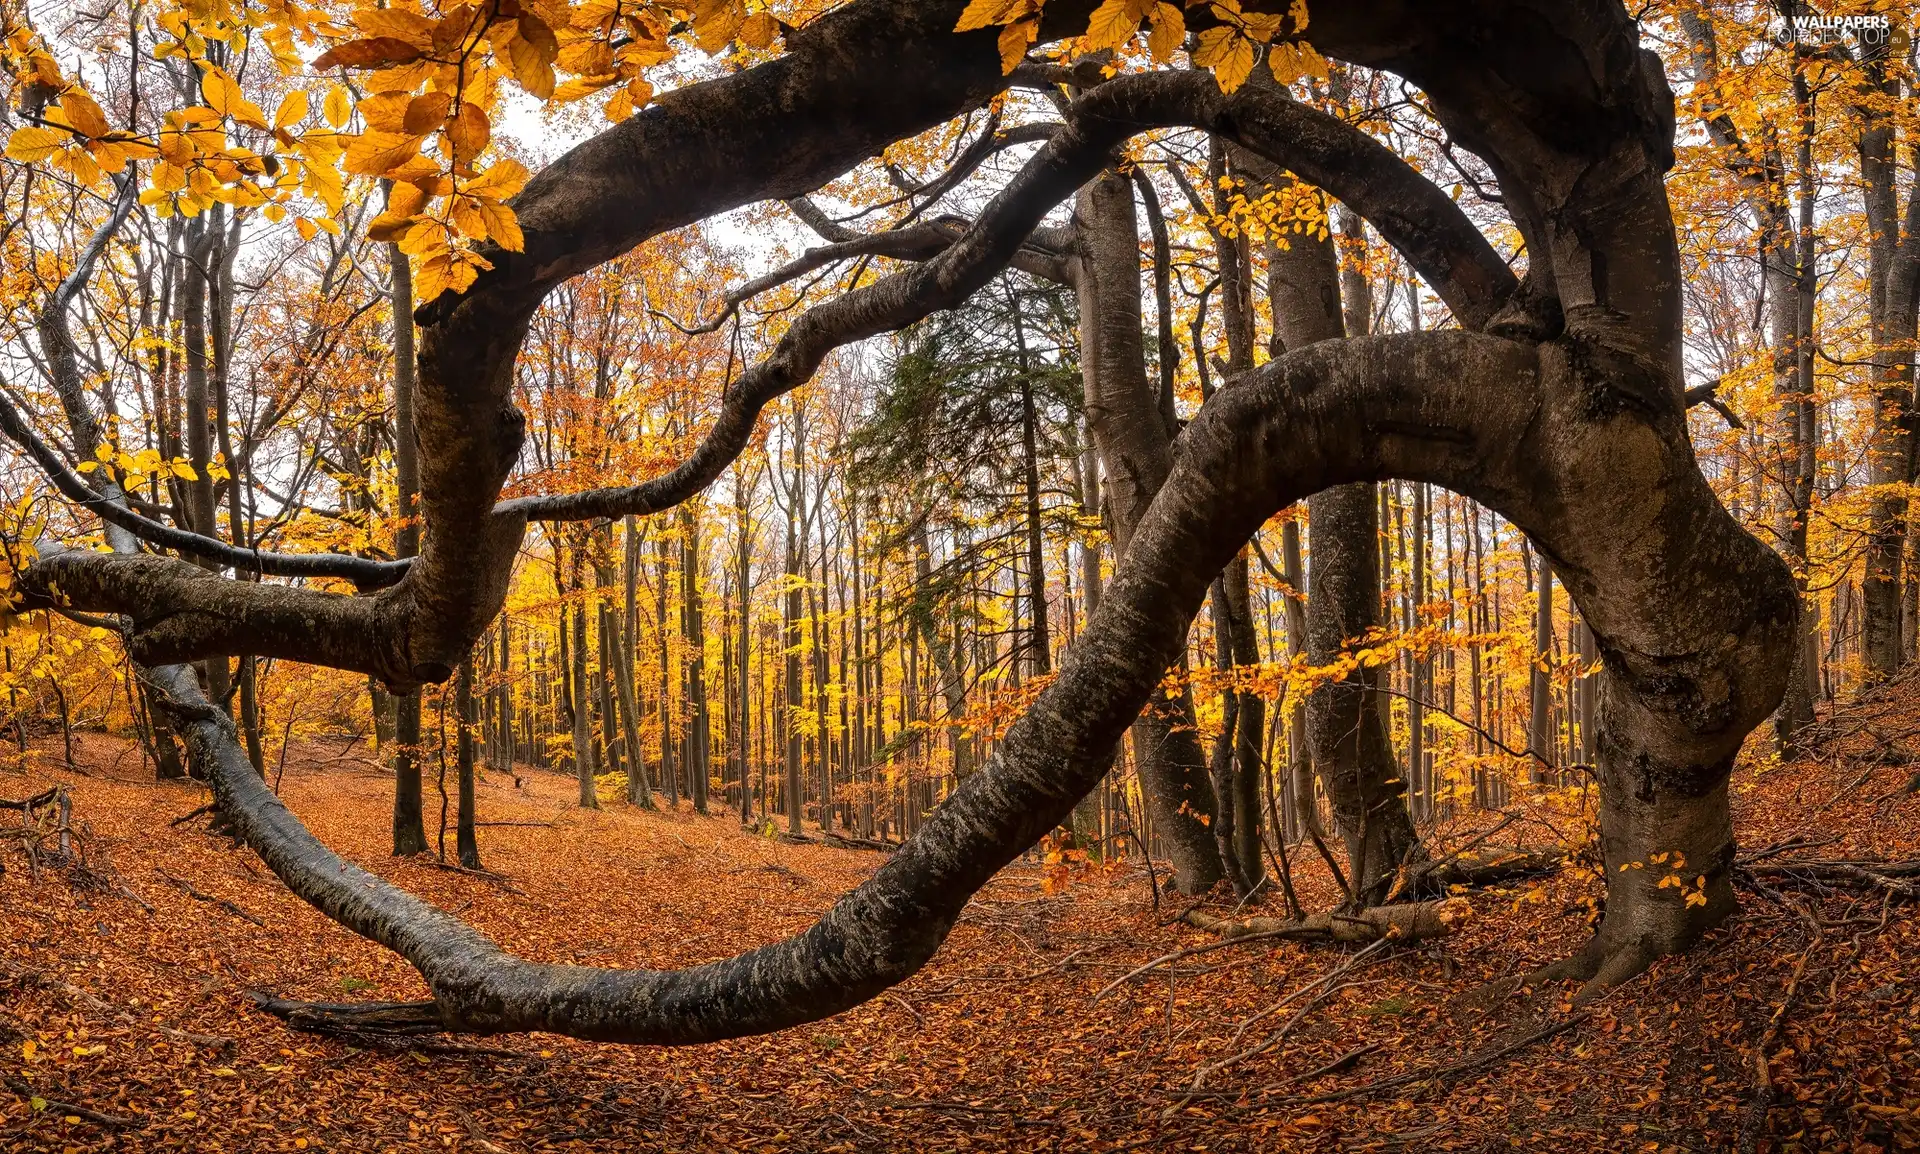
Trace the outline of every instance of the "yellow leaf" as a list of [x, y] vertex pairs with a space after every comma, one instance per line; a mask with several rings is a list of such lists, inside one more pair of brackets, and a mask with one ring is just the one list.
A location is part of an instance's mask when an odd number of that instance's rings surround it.
[[56, 153], [47, 161], [51, 166], [69, 173], [78, 184], [90, 186], [97, 182], [102, 174], [100, 166], [89, 152], [79, 149], [70, 149]]
[[759, 12], [747, 17], [741, 24], [738, 35], [741, 42], [752, 48], [764, 50], [770, 47], [779, 33], [779, 21], [769, 13]]
[[615, 66], [612, 48], [607, 42], [595, 39], [577, 41], [562, 48], [556, 58], [557, 65], [567, 71], [583, 77], [607, 76], [607, 82], [611, 83]]
[[273, 127], [280, 130], [287, 130], [301, 123], [308, 116], [310, 108], [308, 94], [302, 90], [294, 90], [284, 97], [276, 110], [273, 120]]
[[479, 202], [468, 196], [460, 196], [452, 199], [448, 207], [448, 213], [455, 228], [460, 234], [471, 239], [481, 239], [485, 237], [487, 229], [486, 222], [476, 207]]
[[62, 95], [60, 105], [70, 125], [85, 136], [96, 139], [105, 136], [112, 130], [100, 106], [84, 91], [73, 89]]
[[384, 215], [408, 218], [418, 213], [424, 206], [428, 198], [425, 191], [410, 183], [395, 183], [388, 191]]
[[[476, 30], [482, 26], [488, 17], [488, 12], [474, 4], [461, 4], [447, 12], [433, 29], [431, 44], [434, 51], [442, 56], [464, 54], [472, 45], [472, 38]], [[494, 6], [486, 5], [489, 12]]]
[[564, 103], [581, 99], [616, 82], [618, 77], [612, 74], [575, 77], [557, 86], [552, 98], [555, 102]]
[[505, 46], [508, 62], [515, 78], [525, 90], [539, 100], [552, 98], [555, 82], [553, 67], [559, 48], [551, 28], [538, 17], [524, 12], [514, 24], [515, 33]]
[[1139, 15], [1132, 0], [1105, 0], [1092, 14], [1086, 37], [1087, 47], [1093, 51], [1118, 48], [1134, 35], [1139, 25]]
[[369, 132], [355, 139], [346, 154], [345, 165], [347, 172], [356, 175], [381, 176], [412, 159], [417, 154], [420, 138], [379, 132]]
[[[407, 131], [406, 123], [413, 99], [405, 91], [380, 91], [359, 101], [357, 108], [369, 129], [380, 132], [399, 134]], [[412, 134], [423, 136], [428, 129]]]
[[422, 15], [394, 8], [378, 8], [357, 10], [352, 17], [357, 28], [372, 38], [389, 38], [408, 42], [424, 50], [433, 47], [435, 22]]
[[428, 218], [421, 218], [402, 234], [397, 242], [402, 252], [411, 256], [423, 256], [444, 251], [446, 247], [444, 227], [439, 221]]
[[243, 93], [237, 81], [223, 69], [209, 64], [201, 77], [201, 91], [208, 107], [221, 116], [233, 115], [240, 104], [245, 103]]
[[438, 129], [446, 120], [453, 103], [453, 93], [446, 91], [433, 91], [414, 97], [407, 103], [402, 119], [402, 131], [410, 135], [423, 136]]
[[1286, 86], [1308, 75], [1324, 81], [1327, 77], [1326, 61], [1309, 45], [1297, 43], [1281, 43], [1270, 46], [1267, 56], [1268, 67], [1279, 84]]
[[1160, 2], [1154, 6], [1152, 30], [1148, 38], [1148, 50], [1155, 63], [1167, 63], [1185, 39], [1184, 15], [1179, 8], [1170, 3]]
[[696, 10], [693, 23], [694, 37], [701, 50], [709, 54], [716, 54], [725, 48], [738, 34], [744, 15], [739, 0], [723, 0], [719, 4], [710, 2]]
[[35, 126], [27, 126], [16, 130], [10, 137], [4, 153], [8, 158], [24, 163], [33, 163], [42, 161], [62, 150], [70, 139], [69, 134], [57, 129]]
[[422, 304], [431, 301], [446, 291], [451, 282], [453, 263], [450, 254], [441, 254], [421, 263], [414, 276], [414, 285], [417, 297]]
[[465, 191], [473, 195], [496, 201], [504, 201], [517, 194], [530, 178], [530, 174], [524, 166], [511, 159], [499, 159], [465, 187]]
[[311, 66], [315, 71], [324, 71], [335, 67], [356, 68], [379, 68], [411, 62], [424, 55], [422, 48], [402, 39], [393, 37], [375, 37], [340, 44], [314, 61]]
[[1021, 21], [1008, 25], [998, 37], [998, 46], [1004, 73], [1011, 73], [1021, 62], [1028, 46], [1037, 37], [1037, 23], [1033, 21]]
[[505, 204], [485, 200], [476, 202], [478, 212], [485, 223], [487, 237], [507, 251], [519, 252], [524, 250], [523, 234], [513, 210]]
[[452, 146], [455, 162], [469, 164], [485, 150], [490, 140], [490, 123], [486, 114], [478, 105], [468, 102], [462, 102], [446, 131], [447, 142]]
[[[463, 293], [477, 278], [477, 267], [467, 259], [454, 263], [451, 269], [451, 278], [450, 287], [457, 293]], [[456, 254], [468, 256], [472, 254]]]
[[1026, 8], [1023, 0], [972, 0], [957, 22], [954, 31], [963, 32], [987, 28], [1004, 23], [1013, 12]]
[[323, 100], [322, 113], [328, 124], [337, 129], [345, 127], [351, 112], [351, 99], [344, 87], [336, 85], [331, 87]]
[[30, 1062], [36, 1060], [38, 1045], [34, 1040], [30, 1039], [23, 1042], [21, 1046], [21, 1051], [23, 1059]]
[[1252, 41], [1231, 27], [1216, 27], [1201, 31], [1193, 58], [1195, 64], [1212, 70], [1222, 91], [1230, 94], [1243, 84], [1250, 75], [1255, 62], [1255, 47]]
[[177, 478], [191, 482], [199, 479], [198, 474], [191, 464], [184, 459], [176, 458], [170, 462], [171, 473]]

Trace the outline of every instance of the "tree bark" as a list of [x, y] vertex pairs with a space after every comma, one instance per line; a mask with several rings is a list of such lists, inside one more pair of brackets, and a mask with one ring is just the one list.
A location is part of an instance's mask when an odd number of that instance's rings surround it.
[[[1385, 667], [1357, 661], [1352, 655], [1380, 625], [1378, 491], [1371, 484], [1326, 489], [1308, 499], [1310, 561], [1305, 618], [1308, 660], [1315, 666], [1353, 663], [1345, 677], [1313, 689], [1305, 707], [1315, 770], [1328, 795], [1337, 828], [1347, 848], [1352, 903], [1370, 907], [1384, 898], [1400, 866], [1421, 859], [1420, 843], [1405, 800], [1406, 788], [1388, 732], [1386, 701], [1379, 691]], [[1308, 233], [1289, 236], [1287, 248], [1270, 251], [1270, 294], [1277, 338], [1286, 350], [1295, 351], [1348, 335], [1346, 325], [1370, 321], [1370, 295], [1357, 269], [1347, 277], [1352, 291], [1342, 294], [1342, 272], [1331, 240]]]
[[456, 847], [458, 863], [465, 868], [475, 870], [482, 868], [477, 846], [475, 800], [475, 734], [478, 721], [473, 690], [473, 668], [470, 660], [459, 667], [456, 684], [456, 713], [458, 721], [458, 738], [456, 747], [457, 785]]
[[687, 650], [685, 679], [686, 683], [689, 733], [681, 754], [688, 773], [690, 798], [696, 813], [706, 816], [710, 775], [710, 725], [706, 687], [704, 614], [701, 603], [700, 580], [702, 569], [700, 549], [700, 527], [697, 516], [690, 505], [682, 505], [681, 512], [683, 557], [681, 565], [683, 630]]
[[[595, 783], [597, 768], [592, 719], [593, 703], [588, 677], [587, 640], [588, 602], [583, 600], [569, 606], [563, 603], [563, 628], [571, 627], [569, 694], [573, 763], [578, 789], [578, 806], [587, 809], [599, 809]], [[571, 591], [584, 597], [591, 598], [585, 578], [587, 542], [582, 541], [571, 550], [573, 571]]]
[[1530, 707], [1528, 737], [1529, 750], [1534, 759], [1528, 768], [1534, 782], [1550, 781], [1549, 771], [1557, 766], [1550, 666], [1554, 646], [1553, 573], [1551, 564], [1545, 556], [1536, 552], [1534, 577], [1536, 597], [1532, 663], [1530, 667]]
[[637, 587], [639, 564], [639, 544], [636, 520], [630, 516], [625, 520], [623, 562], [624, 614], [615, 625], [615, 636], [611, 649], [614, 656], [613, 674], [621, 723], [628, 750], [628, 802], [650, 810], [655, 807], [640, 730], [640, 718], [634, 676], [635, 637], [634, 632], [637, 621]]
[[[387, 245], [394, 358], [394, 440], [398, 529], [395, 538], [395, 554], [403, 558], [418, 555], [420, 539], [418, 498], [419, 488], [418, 446], [414, 419], [417, 381], [411, 269], [408, 257], [396, 243]], [[393, 853], [399, 857], [428, 851], [424, 827], [421, 773], [419, 758], [421, 734], [421, 698], [416, 690], [395, 696], [395, 795], [392, 822]]]
[[[1077, 263], [1085, 404], [1089, 433], [1097, 450], [1106, 485], [1102, 497], [1117, 556], [1125, 557], [1135, 527], [1171, 468], [1170, 435], [1145, 370], [1141, 333], [1139, 241], [1132, 190], [1128, 182], [1110, 170], [1083, 188], [1075, 205], [1086, 252]], [[1157, 693], [1137, 722], [1133, 737], [1139, 775], [1153, 814], [1154, 825], [1173, 858], [1176, 886], [1184, 893], [1205, 893], [1223, 876], [1223, 863], [1210, 831], [1216, 808], [1205, 756], [1198, 743], [1189, 691], [1173, 695]]]
[[[1902, 83], [1885, 46], [1863, 53], [1861, 87], [1855, 98], [1861, 126], [1857, 140], [1868, 231], [1869, 324], [1874, 348], [1873, 432], [1869, 448], [1870, 480], [1877, 488], [1870, 500], [1863, 594], [1863, 654], [1870, 677], [1884, 678], [1897, 671], [1905, 658], [1902, 566], [1909, 511], [1903, 485], [1915, 479], [1914, 423], [1916, 318], [1920, 316], [1920, 186], [1911, 186], [1903, 228], [1898, 196], [1899, 180], [1894, 110], [1900, 99]], [[1811, 160], [1812, 111], [1806, 76], [1797, 72], [1793, 81], [1802, 119], [1801, 247], [1808, 293], [1812, 291]]]

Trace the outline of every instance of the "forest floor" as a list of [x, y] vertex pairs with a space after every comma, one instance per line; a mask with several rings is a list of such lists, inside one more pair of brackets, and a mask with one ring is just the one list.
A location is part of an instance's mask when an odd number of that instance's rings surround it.
[[[1453, 936], [1354, 959], [1357, 947], [1237, 942], [1107, 986], [1156, 957], [1217, 940], [1172, 920], [1182, 906], [1153, 902], [1144, 872], [1015, 864], [976, 897], [946, 946], [916, 978], [853, 1012], [776, 1035], [688, 1049], [626, 1047], [539, 1036], [439, 1040], [415, 1049], [365, 1048], [296, 1032], [252, 1007], [247, 990], [323, 1000], [412, 999], [426, 992], [408, 965], [314, 912], [203, 820], [170, 825], [206, 800], [195, 784], [144, 781], [137, 751], [92, 734], [80, 740], [77, 773], [58, 765], [59, 741], [39, 743], [24, 774], [0, 771], [0, 797], [20, 799], [56, 781], [70, 784], [74, 824], [92, 830], [90, 863], [119, 890], [29, 860], [0, 824], [0, 1151], [530, 1151], [1253, 1150], [1729, 1150], [1755, 1098], [1757, 1047], [1766, 1047], [1775, 1097], [1757, 1148], [1779, 1151], [1920, 1149], [1920, 922], [1915, 905], [1871, 890], [1819, 890], [1781, 879], [1742, 890], [1742, 911], [1706, 945], [1572, 1013], [1566, 991], [1484, 1005], [1467, 994], [1576, 949], [1597, 882], [1576, 872], [1470, 895], [1475, 917]], [[575, 809], [570, 779], [542, 772], [489, 773], [479, 791], [482, 853], [498, 881], [387, 856], [389, 784], [359, 748], [317, 742], [294, 750], [281, 789], [291, 808], [339, 853], [459, 914], [529, 958], [610, 966], [678, 967], [716, 959], [800, 930], [880, 862], [878, 853], [783, 843], [742, 831], [734, 817]], [[1796, 836], [1829, 844], [1776, 857], [1920, 856], [1920, 806], [1900, 739], [1920, 732], [1920, 699], [1907, 693], [1828, 723], [1832, 739], [1816, 760], [1741, 768], [1732, 786], [1740, 841], [1748, 851]], [[1540, 844], [1568, 831], [1565, 811], [1532, 810], [1501, 833]], [[1307, 904], [1331, 905], [1331, 884], [1316, 863], [1298, 867]], [[1496, 815], [1466, 814], [1453, 836], [1492, 826]]]

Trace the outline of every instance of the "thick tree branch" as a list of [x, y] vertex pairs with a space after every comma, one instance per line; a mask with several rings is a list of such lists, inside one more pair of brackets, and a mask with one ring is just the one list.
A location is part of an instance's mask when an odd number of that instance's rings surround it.
[[247, 654], [276, 657], [365, 673], [397, 686], [414, 685], [420, 676], [405, 660], [405, 604], [391, 589], [375, 597], [355, 597], [290, 586], [230, 580], [182, 560], [151, 554], [104, 554], [82, 549], [48, 549], [23, 573], [21, 608], [108, 612], [129, 617], [128, 653], [138, 663], [150, 665], [195, 660], [211, 654]]
[[[1107, 163], [1110, 150], [1129, 134], [1132, 127], [1089, 99], [1089, 111], [1060, 128], [962, 235], [926, 261], [814, 307], [788, 328], [770, 354], [747, 371], [732, 385], [713, 429], [688, 459], [671, 472], [642, 484], [563, 495], [520, 498], [502, 503], [501, 511], [534, 520], [579, 520], [648, 514], [668, 508], [707, 488], [748, 444], [758, 415], [769, 402], [808, 381], [829, 352], [859, 339], [897, 329], [959, 303], [1014, 260], [1044, 216]], [[1175, 78], [1163, 75], [1140, 79], [1165, 83]]]
[[[961, 216], [944, 215], [915, 225], [868, 234], [835, 226], [835, 234], [843, 234], [843, 239], [808, 250], [799, 257], [728, 292], [719, 311], [709, 319], [689, 328], [666, 318], [688, 336], [715, 332], [734, 316], [747, 300], [831, 264], [854, 257], [875, 256], [918, 262], [936, 257], [963, 236], [972, 223]], [[1062, 253], [1046, 247], [1036, 235], [1009, 263], [1044, 278], [1059, 281], [1065, 277], [1061, 269]], [[789, 206], [807, 205], [817, 215], [819, 210], [804, 197], [787, 200]]]
[[[1102, 154], [1127, 136], [1158, 127], [1191, 126], [1218, 132], [1320, 184], [1367, 216], [1435, 287], [1467, 328], [1485, 325], [1519, 288], [1509, 268], [1444, 192], [1361, 131], [1272, 91], [1247, 86], [1228, 99], [1209, 74], [1164, 72], [1119, 78], [1096, 87], [1074, 103], [1071, 120], [996, 199], [968, 234], [972, 247], [956, 246], [922, 268], [903, 272], [818, 307], [788, 331], [772, 354], [737, 382], [712, 433], [680, 468], [641, 485], [505, 501], [499, 508], [535, 520], [586, 519], [658, 512], [704, 489], [745, 446], [758, 413], [771, 399], [805, 382], [831, 348], [918, 320], [965, 297], [1020, 252], [1014, 229], [1032, 229], [1054, 202], [1022, 203], [1029, 190], [1071, 146]], [[794, 210], [841, 244], [858, 244], [803, 199]], [[978, 263], [989, 251], [997, 264]]]
[[[198, 722], [188, 736], [208, 758], [212, 784], [236, 828], [292, 890], [342, 924], [398, 952], [419, 968], [436, 996], [433, 1009], [372, 1006], [362, 1022], [346, 1007], [328, 1006], [321, 1018], [335, 1029], [421, 1028], [436, 1018], [445, 1029], [481, 1033], [537, 1029], [618, 1042], [683, 1044], [775, 1030], [837, 1013], [906, 978], [932, 955], [977, 887], [1059, 822], [1110, 766], [1113, 749], [1179, 649], [1211, 578], [1274, 509], [1330, 481], [1405, 473], [1470, 485], [1487, 477], [1482, 454], [1521, 443], [1538, 407], [1520, 385], [1538, 379], [1535, 354], [1524, 346], [1457, 333], [1327, 343], [1283, 359], [1263, 380], [1226, 389], [1188, 430], [1173, 474], [1146, 516], [1110, 591], [1054, 681], [1008, 733], [985, 768], [969, 777], [879, 870], [801, 935], [731, 959], [677, 972], [542, 965], [516, 958], [462, 922], [336, 857], [307, 832], [229, 744], [219, 746], [218, 718]], [[191, 705], [191, 684], [167, 689]]]

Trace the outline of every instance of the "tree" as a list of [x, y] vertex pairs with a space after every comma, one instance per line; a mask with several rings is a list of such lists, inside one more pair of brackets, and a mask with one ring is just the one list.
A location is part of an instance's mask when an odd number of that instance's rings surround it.
[[[1192, 13], [1196, 61], [1216, 70], [1152, 69], [1098, 80], [1074, 71], [1071, 99], [1047, 66], [1020, 69], [1022, 48], [1087, 29], [1091, 3], [978, 3], [853, 0], [786, 36], [784, 54], [725, 77], [675, 90], [547, 168], [521, 192], [493, 246], [428, 245], [416, 410], [425, 539], [419, 557], [401, 565], [339, 555], [255, 553], [127, 513], [74, 481], [86, 506], [159, 545], [266, 575], [348, 578], [367, 596], [229, 579], [161, 555], [50, 552], [23, 574], [28, 607], [127, 615], [130, 654], [149, 667], [236, 828], [296, 894], [419, 966], [435, 996], [423, 1005], [308, 1008], [303, 1014], [367, 1028], [541, 1029], [610, 1040], [685, 1043], [769, 1030], [831, 1014], [907, 977], [933, 952], [979, 885], [1060, 822], [1108, 770], [1118, 742], [1186, 653], [1188, 628], [1216, 578], [1279, 509], [1334, 486], [1408, 478], [1468, 494], [1526, 530], [1594, 631], [1602, 656], [1597, 776], [1608, 905], [1593, 942], [1543, 976], [1587, 979], [1586, 996], [1694, 943], [1734, 909], [1727, 776], [1742, 739], [1779, 704], [1799, 635], [1800, 600], [1787, 567], [1728, 514], [1701, 472], [1686, 430], [1678, 246], [1662, 176], [1673, 162], [1674, 98], [1619, 4], [1486, 3], [1416, 11], [1359, 3], [1299, 18]], [[375, 675], [401, 691], [449, 677], [499, 610], [526, 524], [657, 513], [702, 492], [747, 445], [761, 408], [806, 381], [833, 347], [949, 309], [991, 282], [1054, 207], [1083, 186], [1132, 213], [1131, 188], [1101, 177], [1130, 136], [1170, 126], [1202, 129], [1296, 174], [1362, 214], [1448, 306], [1459, 328], [1305, 343], [1217, 391], [1178, 437], [1147, 448], [1154, 475], [1116, 473], [1126, 455], [1102, 453], [1123, 554], [1098, 610], [1031, 707], [895, 855], [802, 935], [732, 959], [677, 973], [542, 965], [515, 958], [463, 922], [338, 859], [276, 801], [180, 663], [249, 652]], [[796, 316], [769, 352], [733, 380], [709, 435], [677, 467], [640, 484], [499, 500], [524, 432], [508, 390], [527, 323], [547, 289], [663, 231], [746, 202], [799, 195], [892, 143], [984, 103], [1013, 82], [1060, 96], [1061, 125], [960, 234], [927, 260], [859, 285]], [[1448, 134], [1489, 166], [1529, 255], [1522, 281], [1449, 195], [1362, 131], [1246, 79], [1258, 44], [1279, 37], [1268, 60], [1311, 68], [1315, 53], [1399, 74], [1422, 89]], [[498, 11], [465, 9], [444, 38], [465, 58]], [[455, 167], [476, 129], [464, 106], [443, 130]], [[328, 63], [392, 64], [389, 48], [340, 46]], [[1155, 57], [1170, 55], [1173, 7], [1161, 6], [1149, 31]], [[512, 18], [538, 64], [536, 15]], [[453, 232], [436, 217], [424, 243]]]

